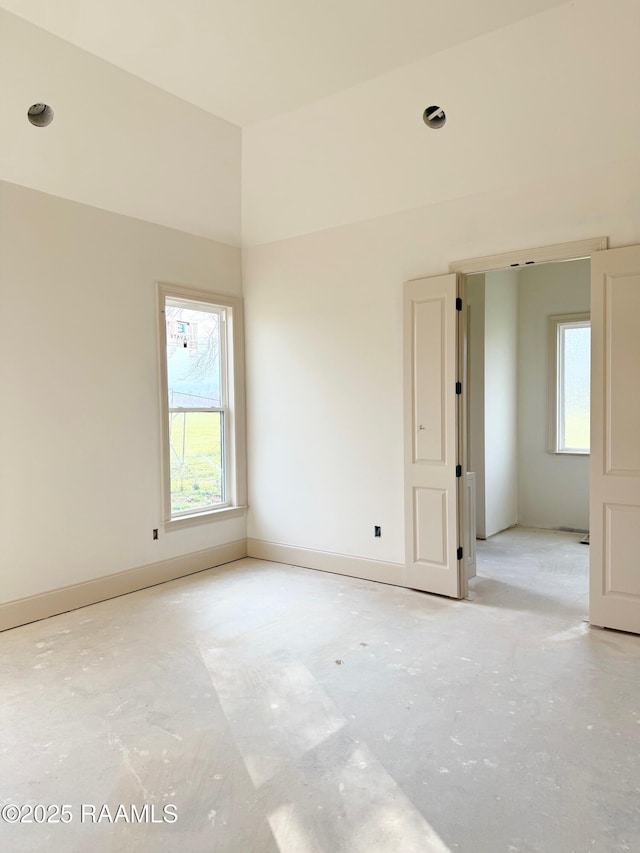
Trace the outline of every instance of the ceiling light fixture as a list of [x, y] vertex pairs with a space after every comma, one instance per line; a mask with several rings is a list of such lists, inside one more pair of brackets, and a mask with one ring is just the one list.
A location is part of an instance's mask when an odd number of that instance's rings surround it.
[[446, 122], [446, 115], [442, 107], [434, 105], [425, 108], [423, 115], [423, 120], [427, 126], [433, 129], [439, 129], [443, 127]]
[[50, 105], [42, 103], [35, 103], [28, 108], [27, 117], [31, 124], [37, 127], [47, 127], [53, 120], [54, 116], [54, 112]]

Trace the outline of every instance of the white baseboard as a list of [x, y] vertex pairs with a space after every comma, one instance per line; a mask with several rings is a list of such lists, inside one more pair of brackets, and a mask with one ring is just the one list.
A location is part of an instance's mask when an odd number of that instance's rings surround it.
[[405, 586], [405, 564], [378, 561], [335, 553], [279, 544], [257, 539], [249, 538], [247, 542], [247, 556], [255, 558], [364, 579], [400, 586]]
[[0, 631], [5, 630], [149, 587], [241, 559], [247, 556], [247, 543], [244, 538], [227, 544], [91, 580], [0, 605]]

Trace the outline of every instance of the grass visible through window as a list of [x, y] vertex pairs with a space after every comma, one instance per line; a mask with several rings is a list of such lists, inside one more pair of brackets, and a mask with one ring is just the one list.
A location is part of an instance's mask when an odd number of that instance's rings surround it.
[[171, 513], [178, 513], [188, 511], [199, 511], [223, 502], [223, 451], [221, 431], [221, 417], [219, 412], [179, 412], [169, 414], [171, 501]]

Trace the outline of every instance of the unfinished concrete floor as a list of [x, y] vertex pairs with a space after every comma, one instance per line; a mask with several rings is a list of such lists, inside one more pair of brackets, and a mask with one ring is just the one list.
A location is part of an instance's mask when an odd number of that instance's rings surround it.
[[[640, 850], [640, 638], [586, 626], [586, 549], [575, 535], [516, 530], [479, 546], [479, 577], [472, 585], [472, 601], [456, 602], [403, 589], [250, 559], [1, 634], [0, 804], [70, 804], [73, 818], [67, 825], [0, 824], [1, 851], [157, 851], [235, 853], [416, 853], [453, 850], [470, 853]], [[108, 805], [113, 818], [118, 805], [153, 803], [158, 821], [164, 804], [176, 804], [176, 823], [81, 822], [81, 804]], [[526, 546], [518, 558], [515, 543]]]

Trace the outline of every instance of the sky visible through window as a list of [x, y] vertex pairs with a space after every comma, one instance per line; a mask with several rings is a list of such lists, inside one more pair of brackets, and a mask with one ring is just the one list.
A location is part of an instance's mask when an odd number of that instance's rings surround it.
[[213, 312], [193, 310], [180, 307], [166, 306], [167, 334], [167, 363], [169, 402], [170, 407], [202, 408], [221, 405], [221, 380], [219, 315]]
[[168, 304], [166, 308], [167, 352], [167, 384], [169, 416], [171, 502], [172, 515], [206, 510], [224, 502], [224, 463], [223, 440], [224, 433], [223, 412], [201, 410], [223, 407], [221, 320], [219, 311], [199, 310]]
[[560, 449], [589, 451], [590, 445], [590, 342], [591, 336], [589, 323], [562, 326], [561, 360], [563, 399], [563, 415], [562, 419], [563, 427], [560, 437]]

